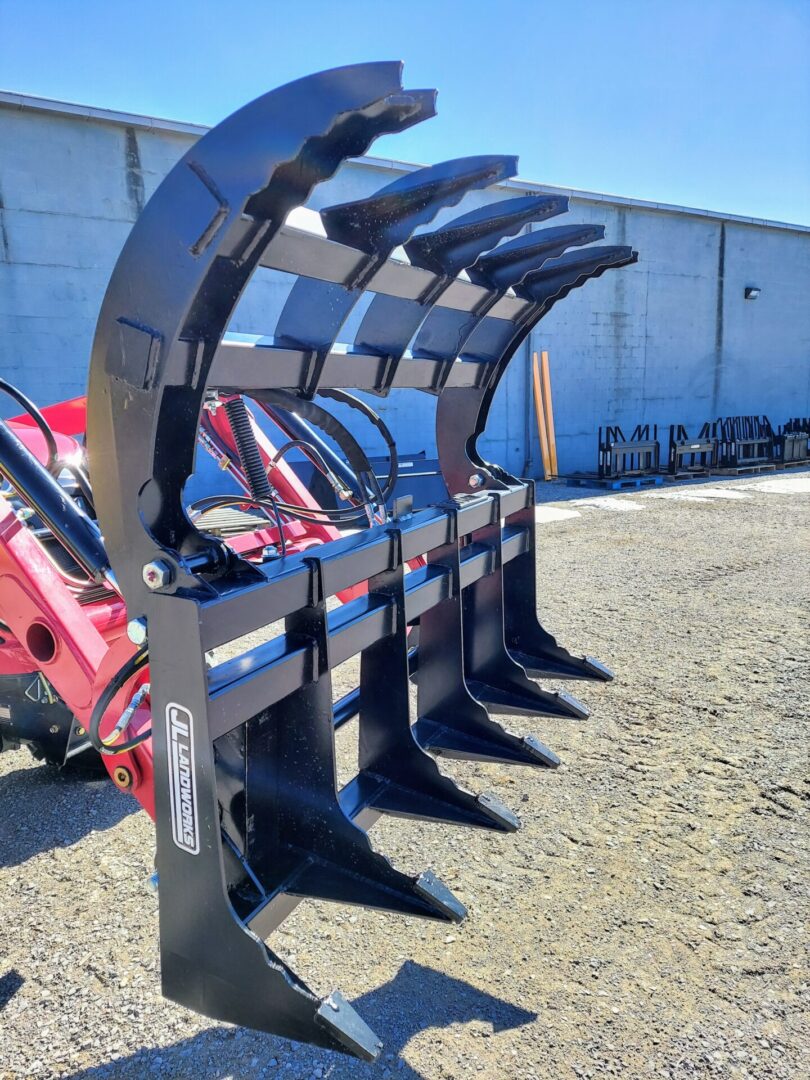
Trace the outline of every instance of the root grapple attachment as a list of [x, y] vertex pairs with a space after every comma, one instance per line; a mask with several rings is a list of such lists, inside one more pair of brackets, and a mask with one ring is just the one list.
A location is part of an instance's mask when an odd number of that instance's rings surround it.
[[[569, 694], [544, 692], [529, 676], [609, 680], [611, 673], [595, 660], [570, 655], [539, 623], [536, 611], [534, 485], [482, 460], [475, 445], [509, 359], [552, 305], [586, 281], [637, 259], [629, 246], [584, 246], [602, 238], [601, 226], [564, 225], [517, 234], [568, 209], [562, 195], [523, 196], [497, 201], [429, 227], [438, 213], [516, 173], [515, 157], [469, 157], [414, 171], [366, 198], [313, 212], [299, 210], [316, 187], [381, 134], [400, 131], [434, 114], [434, 91], [401, 89], [399, 63], [370, 63], [317, 74], [268, 93], [225, 120], [193, 146], [157, 189], [125, 244], [105, 297], [93, 348], [88, 405], [88, 442], [94, 499], [109, 562], [131, 619], [145, 619], [148, 635], [159, 881], [162, 978], [165, 995], [212, 1017], [374, 1059], [381, 1043], [338, 992], [321, 1001], [264, 941], [301, 899], [312, 897], [455, 923], [466, 910], [431, 871], [409, 877], [372, 848], [366, 830], [381, 813], [512, 833], [519, 820], [495, 799], [468, 793], [438, 769], [436, 756], [554, 768], [559, 760], [539, 739], [512, 733], [486, 711], [580, 719], [588, 711]], [[184, 486], [194, 467], [198, 429], [261, 506], [284, 516], [256, 420], [243, 397], [291, 436], [318, 446], [339, 491], [362, 493], [365, 527], [342, 533], [313, 514], [318, 543], [251, 561], [200, 524], [184, 505]], [[435, 395], [438, 454], [448, 499], [416, 513], [401, 499], [388, 509], [356, 442], [345, 438], [350, 469], [313, 430], [335, 431], [322, 403], [350, 388], [378, 395], [417, 389]], [[228, 327], [243, 291], [260, 267], [286, 273], [293, 283], [270, 336], [229, 336]], [[342, 789], [336, 783], [335, 728], [358, 716], [358, 772]], [[359, 655], [359, 687], [335, 702], [331, 672]], [[365, 305], [353, 342], [338, 344], [346, 319], [362, 299]], [[239, 640], [273, 624], [278, 633], [252, 647]], [[232, 656], [209, 667], [206, 655], [230, 643]], [[410, 679], [418, 682], [417, 708], [409, 700]]]

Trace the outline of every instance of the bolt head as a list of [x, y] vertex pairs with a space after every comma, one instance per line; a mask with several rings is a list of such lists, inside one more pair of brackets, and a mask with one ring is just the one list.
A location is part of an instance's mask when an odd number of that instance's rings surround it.
[[143, 645], [147, 638], [147, 626], [145, 618], [137, 618], [129, 621], [127, 625], [127, 635], [130, 641], [137, 645]]
[[470, 488], [476, 490], [482, 488], [486, 482], [484, 475], [478, 472], [473, 474], [469, 477], [468, 484]]
[[128, 788], [132, 785], [133, 779], [130, 770], [122, 766], [117, 766], [114, 771], [113, 776], [114, 781], [118, 787], [124, 789]]
[[173, 579], [173, 570], [169, 563], [161, 559], [157, 559], [146, 564], [143, 568], [142, 574], [143, 580], [149, 589], [153, 591], [168, 586]]

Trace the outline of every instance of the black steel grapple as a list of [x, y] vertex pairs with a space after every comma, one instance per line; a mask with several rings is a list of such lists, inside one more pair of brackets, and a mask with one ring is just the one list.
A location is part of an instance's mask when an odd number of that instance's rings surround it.
[[[148, 624], [156, 798], [162, 977], [166, 995], [207, 1015], [373, 1059], [381, 1043], [338, 992], [322, 1001], [263, 941], [302, 898], [313, 897], [453, 922], [465, 909], [430, 871], [409, 877], [372, 849], [366, 829], [381, 813], [514, 832], [518, 819], [493, 798], [472, 795], [439, 771], [436, 755], [546, 767], [559, 761], [541, 741], [511, 733], [487, 712], [582, 718], [588, 713], [572, 696], [542, 691], [528, 676], [607, 680], [611, 673], [595, 660], [571, 656], [536, 618], [534, 486], [483, 460], [475, 447], [500, 380], [516, 349], [554, 304], [589, 279], [637, 260], [630, 247], [587, 246], [604, 234], [600, 226], [574, 224], [522, 231], [568, 210], [562, 195], [503, 198], [429, 230], [436, 213], [514, 174], [516, 158], [492, 156], [459, 159], [409, 173], [369, 197], [307, 215], [291, 215], [347, 158], [363, 154], [378, 135], [400, 131], [434, 114], [434, 92], [402, 90], [399, 63], [370, 63], [320, 73], [275, 90], [243, 108], [198, 140], [160, 185], [133, 229], [113, 273], [97, 328], [90, 376], [88, 441], [95, 502], [107, 552], [131, 619], [143, 616]], [[424, 391], [436, 397], [436, 440], [447, 500], [421, 511], [374, 502], [367, 527], [300, 553], [250, 564], [192, 521], [184, 504], [202, 410], [240, 393], [307, 423], [334, 389], [382, 394]], [[244, 290], [260, 267], [295, 276], [277, 323], [253, 341], [229, 339], [227, 329]], [[335, 727], [356, 717], [359, 725], [359, 773], [339, 791], [335, 771]], [[275, 622], [277, 636], [209, 668], [206, 653]], [[356, 654], [360, 657], [359, 687], [335, 703], [330, 672]], [[362, 298], [367, 305], [352, 342], [338, 344], [346, 319]], [[364, 581], [368, 590], [340, 607], [328, 603], [335, 594]], [[409, 701], [409, 679], [419, 686], [416, 716]]]

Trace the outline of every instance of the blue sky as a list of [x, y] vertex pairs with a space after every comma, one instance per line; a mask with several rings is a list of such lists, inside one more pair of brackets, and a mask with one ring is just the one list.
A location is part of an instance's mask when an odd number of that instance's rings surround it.
[[423, 162], [482, 152], [519, 153], [521, 176], [531, 180], [810, 225], [810, 0], [341, 0], [196, 0], [0, 0], [0, 88], [105, 107], [211, 124], [267, 89], [319, 69], [370, 59], [404, 59], [406, 85], [439, 87], [439, 117], [398, 136], [379, 140], [370, 153]]

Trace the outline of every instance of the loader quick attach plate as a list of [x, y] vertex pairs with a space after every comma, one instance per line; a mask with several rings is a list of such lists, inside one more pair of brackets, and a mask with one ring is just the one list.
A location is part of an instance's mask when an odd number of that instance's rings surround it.
[[[438, 770], [436, 755], [554, 768], [559, 759], [540, 740], [511, 733], [486, 711], [581, 718], [588, 712], [570, 695], [544, 692], [527, 676], [608, 680], [608, 668], [564, 650], [536, 619], [534, 486], [481, 459], [475, 445], [509, 359], [553, 304], [588, 279], [637, 260], [630, 247], [586, 246], [603, 235], [602, 227], [576, 224], [518, 233], [569, 208], [560, 194], [505, 198], [426, 229], [438, 212], [516, 172], [516, 158], [493, 156], [455, 160], [409, 173], [370, 197], [310, 214], [295, 211], [348, 157], [364, 154], [376, 136], [401, 130], [434, 114], [434, 92], [402, 90], [399, 63], [370, 63], [319, 73], [267, 94], [225, 120], [193, 146], [158, 188], [129, 237], [110, 281], [97, 328], [90, 375], [88, 443], [96, 503], [108, 553], [131, 618], [144, 615], [148, 624], [155, 771], [162, 977], [166, 996], [213, 1017], [373, 1059], [382, 1045], [339, 993], [321, 1001], [263, 941], [302, 898], [313, 897], [446, 921], [461, 920], [465, 909], [431, 871], [409, 877], [373, 850], [365, 830], [381, 813], [514, 832], [519, 821], [494, 798], [470, 794]], [[435, 394], [438, 453], [448, 499], [414, 514], [402, 506], [367, 530], [257, 566], [239, 558], [192, 523], [182, 502], [204, 401], [214, 389], [272, 403], [281, 390], [304, 403], [335, 387], [385, 394], [411, 389]], [[296, 276], [271, 336], [234, 339], [226, 331], [243, 290], [260, 266]], [[334, 728], [359, 716], [358, 775], [337, 790]], [[278, 621], [279, 635], [209, 669], [205, 654]], [[334, 703], [330, 674], [339, 663], [360, 654], [358, 690]], [[363, 296], [370, 299], [352, 343], [337, 345], [347, 316]], [[341, 606], [328, 603], [335, 594], [364, 581], [368, 591]], [[407, 690], [416, 671], [419, 704], [413, 716]]]

